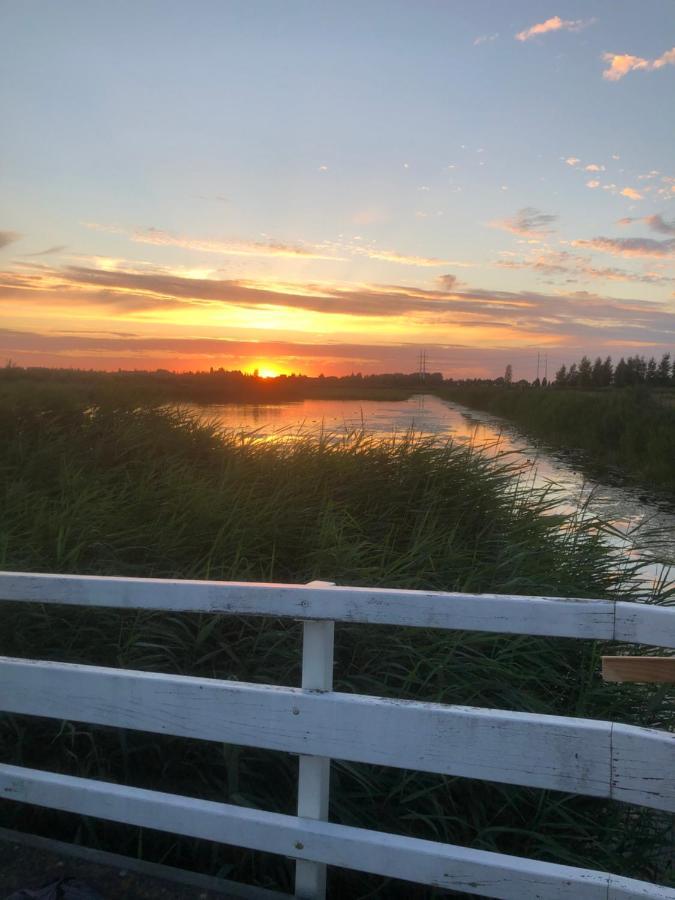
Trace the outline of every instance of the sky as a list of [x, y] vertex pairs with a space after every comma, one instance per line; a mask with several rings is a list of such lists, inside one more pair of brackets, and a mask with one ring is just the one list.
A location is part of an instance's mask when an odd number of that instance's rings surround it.
[[340, 0], [319, 2], [239, 0], [60, 0], [0, 0], [0, 363], [102, 369], [232, 370], [337, 374], [415, 371], [423, 349], [430, 369], [455, 377], [499, 376], [511, 362], [515, 377], [534, 378], [538, 358], [550, 371], [583, 355], [656, 355], [675, 350], [675, 3], [671, 0], [546, 0]]

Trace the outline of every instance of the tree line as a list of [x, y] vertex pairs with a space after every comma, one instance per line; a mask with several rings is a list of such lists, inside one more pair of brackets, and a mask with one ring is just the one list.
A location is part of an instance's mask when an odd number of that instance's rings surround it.
[[619, 387], [638, 385], [660, 386], [662, 387], [675, 386], [675, 364], [671, 362], [671, 353], [664, 353], [658, 362], [653, 356], [648, 359], [638, 355], [620, 359], [615, 366], [610, 355], [605, 358], [597, 357], [593, 363], [589, 357], [584, 355], [580, 361], [569, 366], [564, 365], [555, 373], [554, 385], [558, 387], [600, 388], [612, 386]]

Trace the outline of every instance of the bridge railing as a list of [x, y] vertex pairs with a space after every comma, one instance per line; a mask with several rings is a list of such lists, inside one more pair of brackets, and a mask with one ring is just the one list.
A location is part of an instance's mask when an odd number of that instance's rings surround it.
[[341, 825], [328, 821], [330, 758], [579, 793], [675, 813], [675, 733], [604, 721], [391, 699], [332, 691], [333, 625], [335, 621], [502, 633], [575, 637], [675, 648], [675, 609], [629, 602], [340, 587], [323, 582], [293, 585], [0, 573], [0, 601], [293, 618], [304, 622], [302, 688], [295, 688], [24, 659], [0, 658], [0, 710], [270, 749], [300, 755], [297, 817], [0, 763], [0, 794], [8, 799], [296, 858], [296, 897], [318, 900], [325, 894], [325, 866], [332, 865], [483, 896], [522, 900], [566, 897], [582, 900], [675, 899], [674, 889], [600, 872]]

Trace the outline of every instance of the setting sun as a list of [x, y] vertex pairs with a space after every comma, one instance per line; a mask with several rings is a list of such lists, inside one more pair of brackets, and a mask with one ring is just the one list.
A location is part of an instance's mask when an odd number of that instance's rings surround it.
[[278, 377], [281, 373], [279, 370], [271, 365], [265, 365], [254, 368], [254, 372], [260, 377], [265, 379]]

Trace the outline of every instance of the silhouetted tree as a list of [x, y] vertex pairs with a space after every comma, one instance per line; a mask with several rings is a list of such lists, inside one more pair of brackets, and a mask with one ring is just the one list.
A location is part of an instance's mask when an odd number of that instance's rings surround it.
[[611, 356], [607, 356], [603, 362], [602, 387], [608, 387], [611, 385], [613, 377], [613, 368]]
[[595, 360], [592, 371], [592, 383], [593, 387], [603, 387], [603, 366], [601, 358], [598, 356]]
[[578, 370], [579, 376], [579, 386], [583, 388], [587, 388], [591, 386], [592, 382], [592, 365], [590, 359], [584, 355], [580, 361]]
[[629, 368], [623, 356], [619, 361], [615, 369], [614, 376], [614, 385], [617, 387], [624, 387], [630, 383], [630, 375]]
[[[671, 358], [669, 353], [664, 353], [658, 366], [657, 379], [658, 385], [665, 386], [669, 384], [671, 371]], [[674, 368], [674, 375], [675, 373], [675, 366]]]

